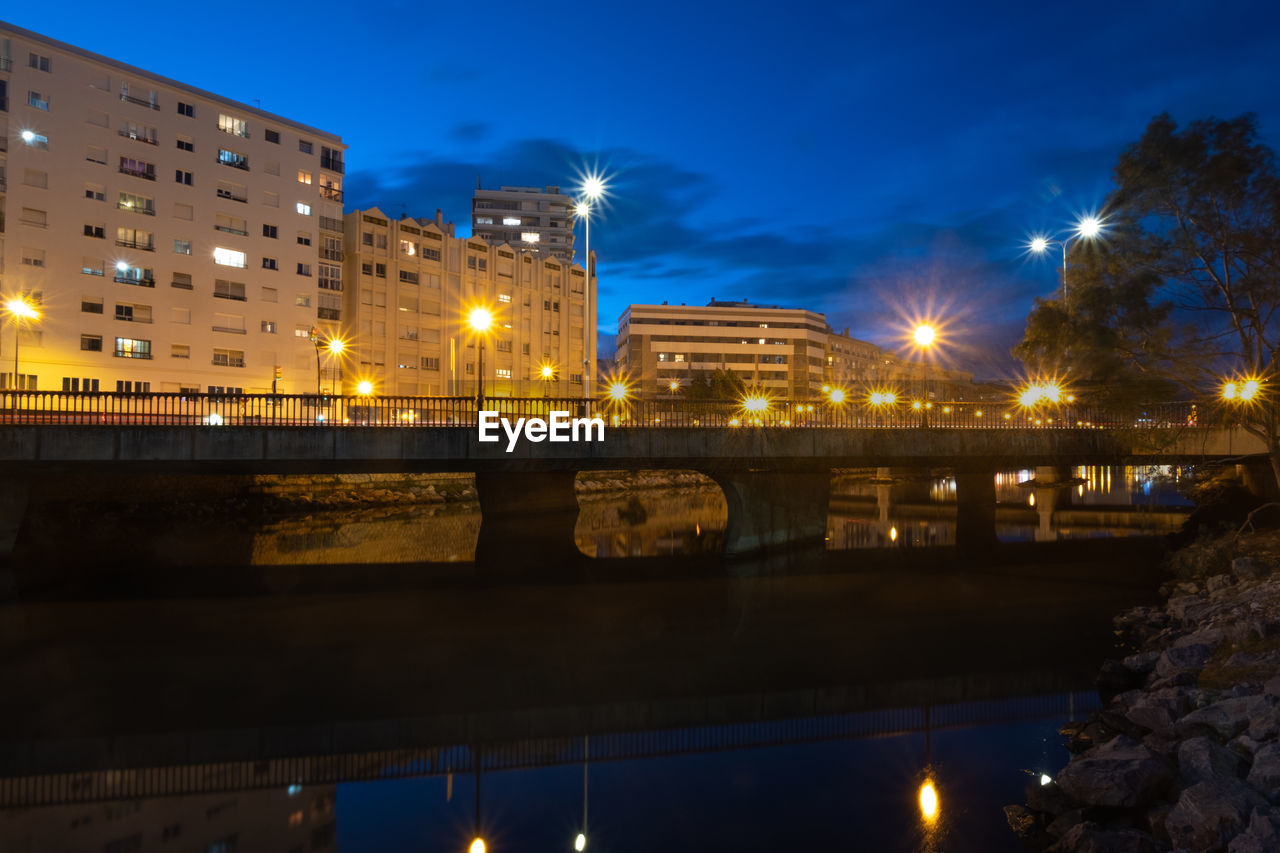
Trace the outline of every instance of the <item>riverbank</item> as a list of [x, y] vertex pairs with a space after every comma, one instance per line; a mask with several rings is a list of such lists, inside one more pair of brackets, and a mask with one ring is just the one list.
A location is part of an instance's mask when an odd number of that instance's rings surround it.
[[1053, 851], [1223, 851], [1245, 853], [1280, 850], [1280, 700], [1280, 532], [1268, 531], [1203, 540], [1172, 554], [1169, 566], [1175, 577], [1162, 585], [1159, 605], [1129, 609], [1115, 618], [1116, 635], [1130, 651], [1122, 659], [1105, 661], [1098, 679], [1104, 709], [1061, 730], [1074, 757], [1055, 779], [1032, 779], [1026, 788], [1026, 804], [1005, 807], [1010, 825], [1029, 849]]

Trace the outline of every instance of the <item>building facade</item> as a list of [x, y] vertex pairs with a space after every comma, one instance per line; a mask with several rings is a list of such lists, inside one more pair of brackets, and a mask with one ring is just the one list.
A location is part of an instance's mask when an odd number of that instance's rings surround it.
[[725, 369], [738, 375], [749, 388], [758, 388], [773, 396], [801, 399], [819, 395], [825, 380], [825, 362], [828, 328], [824, 315], [812, 311], [714, 300], [705, 306], [667, 305], [631, 305], [624, 311], [618, 323], [617, 363], [642, 396], [669, 393], [670, 382], [678, 382], [685, 388], [697, 377]]
[[[18, 323], [11, 313], [0, 313], [0, 382], [6, 388], [79, 391], [166, 392], [303, 392], [316, 389], [314, 328], [323, 339], [341, 327], [342, 184], [346, 149], [338, 136], [18, 28], [0, 24], [0, 292], [5, 300], [22, 296], [41, 316]], [[19, 369], [13, 367], [15, 333], [20, 340]]]
[[[483, 375], [486, 396], [583, 396], [595, 388], [595, 286], [588, 286], [583, 268], [548, 256], [538, 256], [504, 243], [494, 245], [477, 238], [457, 238], [438, 213], [435, 219], [391, 218], [377, 209], [349, 211], [345, 216], [343, 333], [353, 344], [341, 360], [341, 388], [352, 394], [361, 380], [371, 382], [375, 393], [390, 395], [475, 395], [481, 375], [479, 337], [467, 324], [472, 309], [486, 308], [493, 317], [493, 327], [484, 337]], [[543, 378], [542, 367], [550, 367], [550, 377]]]
[[473, 197], [472, 234], [494, 245], [505, 244], [541, 257], [551, 257], [570, 262], [574, 257], [574, 201], [554, 185], [542, 188], [504, 186], [497, 190], [476, 189]]

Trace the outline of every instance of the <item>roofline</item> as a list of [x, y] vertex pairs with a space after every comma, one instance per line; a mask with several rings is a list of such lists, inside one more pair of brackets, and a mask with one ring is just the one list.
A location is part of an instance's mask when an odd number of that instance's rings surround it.
[[185, 90], [203, 98], [224, 104], [263, 119], [267, 119], [319, 137], [324, 137], [345, 147], [341, 136], [302, 123], [181, 82], [49, 37], [0, 20], [0, 30], [5, 32], [79, 57], [110, 66], [133, 75], [149, 79], [166, 86]]
[[748, 306], [696, 305], [648, 304], [632, 304], [623, 309], [623, 315], [635, 309], [665, 309], [711, 311], [786, 311], [807, 314], [825, 318], [825, 313], [802, 308], [790, 308], [778, 306], [764, 306], [752, 305]]

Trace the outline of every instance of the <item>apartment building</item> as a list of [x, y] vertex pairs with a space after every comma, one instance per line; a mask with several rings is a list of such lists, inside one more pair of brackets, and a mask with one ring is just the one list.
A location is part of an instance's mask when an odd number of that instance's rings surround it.
[[[338, 136], [16, 27], [0, 23], [0, 292], [6, 300], [21, 295], [39, 311], [40, 319], [16, 324], [12, 315], [0, 313], [0, 382], [4, 388], [83, 391], [303, 392], [316, 390], [314, 328], [323, 339], [342, 328], [342, 188], [345, 147]], [[15, 324], [21, 343], [18, 375], [12, 370]]]
[[553, 257], [566, 262], [574, 259], [574, 201], [556, 186], [548, 186], [544, 188], [504, 186], [497, 190], [485, 190], [478, 186], [473, 196], [472, 229], [473, 235], [495, 245], [502, 243], [541, 257]]
[[[348, 212], [345, 218], [343, 318], [354, 344], [343, 360], [342, 388], [352, 393], [361, 381], [371, 381], [376, 393], [391, 395], [475, 395], [481, 372], [478, 335], [467, 324], [473, 308], [490, 310], [494, 323], [484, 338], [483, 377], [487, 396], [583, 396], [595, 388], [595, 286], [588, 286], [583, 268], [550, 256], [532, 254], [506, 243], [491, 244], [478, 238], [458, 238], [441, 217], [395, 219], [375, 208]], [[543, 378], [542, 367], [550, 367], [550, 377]]]
[[828, 331], [826, 343], [824, 380], [826, 384], [849, 389], [864, 384], [882, 384], [894, 373], [897, 358], [874, 344], [851, 337], [847, 328], [842, 332]]
[[761, 389], [774, 396], [801, 399], [818, 395], [825, 380], [825, 358], [829, 329], [824, 315], [811, 311], [713, 299], [707, 306], [668, 305], [629, 305], [618, 321], [617, 362], [643, 396], [667, 392], [672, 380], [687, 386], [697, 375], [722, 369], [737, 373], [749, 387]]

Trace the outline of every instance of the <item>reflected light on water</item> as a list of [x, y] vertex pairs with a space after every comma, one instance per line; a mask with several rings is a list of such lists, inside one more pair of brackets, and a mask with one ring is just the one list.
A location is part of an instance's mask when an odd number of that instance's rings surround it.
[[898, 532], [896, 526], [890, 528], [889, 537], [891, 541], [896, 542], [898, 538]]
[[580, 833], [575, 837], [574, 848], [578, 852], [585, 850], [586, 844], [586, 838], [584, 834]]
[[1052, 782], [1051, 776], [1042, 773], [1040, 777], [1040, 786], [1046, 786]]
[[937, 792], [932, 780], [926, 780], [920, 788], [918, 798], [921, 814], [924, 821], [929, 824], [936, 822], [939, 811], [939, 802]]

